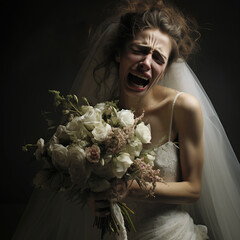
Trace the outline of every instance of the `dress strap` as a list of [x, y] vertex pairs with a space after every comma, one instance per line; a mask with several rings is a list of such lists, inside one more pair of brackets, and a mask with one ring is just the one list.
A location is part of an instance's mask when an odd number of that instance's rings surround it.
[[172, 104], [171, 113], [170, 124], [169, 128], [169, 132], [168, 141], [171, 141], [172, 125], [173, 120], [174, 106], [176, 101], [179, 95], [180, 95], [184, 92], [178, 92], [175, 97]]

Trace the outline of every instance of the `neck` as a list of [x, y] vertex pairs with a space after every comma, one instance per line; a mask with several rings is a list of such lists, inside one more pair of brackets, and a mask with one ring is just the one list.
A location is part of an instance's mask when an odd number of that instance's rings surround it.
[[146, 109], [150, 101], [149, 101], [151, 98], [151, 93], [149, 92], [145, 95], [144, 96], [128, 95], [125, 94], [120, 92], [119, 104], [120, 108], [127, 109], [132, 109], [135, 111], [135, 115], [138, 116], [142, 114], [144, 110], [145, 112], [146, 110]]

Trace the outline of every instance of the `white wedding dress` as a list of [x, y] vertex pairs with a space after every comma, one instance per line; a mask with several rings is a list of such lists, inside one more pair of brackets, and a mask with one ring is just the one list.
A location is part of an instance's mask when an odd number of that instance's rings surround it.
[[[100, 239], [100, 231], [92, 226], [94, 218], [87, 206], [83, 208], [76, 203], [70, 202], [63, 193], [53, 193], [49, 191], [36, 190], [33, 194], [23, 217], [12, 240], [91, 240]], [[142, 240], [202, 240], [207, 239], [207, 227], [200, 225], [194, 225], [193, 220], [186, 211], [184, 211], [180, 205], [167, 204], [163, 204], [146, 199], [132, 199], [126, 199], [127, 204], [135, 213], [135, 215], [131, 215], [137, 231], [136, 233], [132, 231], [127, 235], [129, 240], [135, 239]], [[171, 134], [174, 103], [180, 93], [175, 96], [172, 107], [171, 118], [168, 141], [157, 149], [157, 153], [155, 163], [155, 167], [160, 169], [161, 176], [166, 182], [179, 181], [179, 171], [178, 148], [170, 139]], [[109, 236], [106, 236], [106, 239], [116, 239], [113, 233]]]
[[[200, 198], [195, 204], [182, 207], [178, 205], [169, 205], [158, 203], [153, 203], [147, 200], [131, 200], [126, 199], [127, 203], [135, 212], [133, 219], [137, 229], [137, 233], [130, 232], [129, 239], [146, 240], [144, 239], [178, 240], [206, 239], [206, 227], [201, 225], [194, 225], [192, 218], [198, 224], [206, 225], [211, 240], [239, 240], [240, 234], [240, 165], [235, 155], [220, 121], [206, 93], [195, 75], [184, 61], [180, 59], [171, 65], [164, 77], [160, 82], [160, 85], [191, 94], [199, 100], [202, 109], [204, 124], [203, 134], [204, 138], [204, 164], [202, 184], [202, 193]], [[87, 207], [82, 208], [77, 204], [68, 201], [62, 192], [58, 193], [42, 190], [34, 190], [32, 197], [14, 235], [13, 240], [83, 240], [100, 239], [100, 231], [92, 227], [94, 217]], [[93, 71], [96, 65], [101, 62], [104, 46], [108, 44], [108, 40], [118, 27], [118, 23], [110, 23], [108, 27], [104, 26], [95, 37], [90, 50], [74, 82], [71, 92], [81, 97], [85, 96], [92, 103], [107, 100], [111, 97], [118, 87], [117, 68], [112, 68], [104, 90], [108, 89], [107, 96], [105, 91], [99, 93], [100, 98], [96, 99], [94, 90], [97, 84], [94, 80]], [[169, 137], [168, 142], [157, 149], [156, 166], [160, 168], [162, 176], [167, 181], [178, 181], [178, 171], [179, 165], [177, 149]]]
[[[132, 209], [136, 211], [135, 215], [133, 218], [137, 229], [137, 233], [130, 233], [130, 239], [149, 240], [202, 240], [207, 239], [207, 227], [202, 225], [195, 225], [192, 219], [186, 211], [184, 211], [182, 205], [164, 204], [144, 199], [132, 200], [128, 202], [128, 206]], [[155, 167], [160, 170], [161, 177], [167, 182], [173, 182], [180, 181], [180, 170], [178, 154], [178, 148], [175, 143], [172, 142], [170, 136], [171, 136], [174, 105], [177, 98], [181, 93], [180, 91], [176, 96], [173, 102], [172, 107], [171, 117], [169, 130], [168, 141], [157, 149], [157, 153], [155, 161]]]

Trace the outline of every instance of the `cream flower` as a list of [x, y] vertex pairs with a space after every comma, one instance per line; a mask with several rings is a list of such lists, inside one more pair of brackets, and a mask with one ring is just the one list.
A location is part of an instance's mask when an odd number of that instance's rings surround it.
[[105, 123], [99, 123], [101, 124], [97, 124], [95, 128], [93, 129], [92, 133], [94, 137], [95, 140], [99, 142], [102, 142], [107, 139], [108, 136], [111, 132], [111, 126], [109, 124]]
[[137, 125], [135, 131], [135, 135], [140, 139], [142, 143], [150, 143], [151, 137], [151, 133], [150, 126], [148, 123], [147, 127], [142, 121], [141, 123]]
[[66, 126], [60, 125], [59, 125], [55, 133], [54, 134], [51, 138], [49, 142], [48, 148], [47, 151], [49, 156], [53, 155], [52, 154], [53, 149], [55, 144], [62, 144], [66, 145], [70, 143], [70, 138], [71, 132], [67, 130]]
[[59, 143], [65, 143], [70, 141], [70, 133], [67, 129], [66, 126], [60, 125], [59, 125], [54, 135], [55, 135], [55, 136], [58, 140]]
[[84, 105], [83, 106], [82, 104], [81, 109], [82, 114], [85, 114], [88, 110], [92, 108], [92, 106]]
[[139, 156], [141, 151], [142, 151], [142, 142], [136, 137], [132, 138], [132, 139], [128, 141], [127, 148], [129, 154], [134, 157], [138, 157]]
[[96, 109], [92, 107], [89, 107], [89, 108], [86, 113], [82, 116], [81, 115], [81, 119], [84, 124], [88, 130], [93, 130], [95, 126], [101, 122], [102, 121], [102, 117], [101, 112], [100, 110], [96, 108]]
[[105, 103], [99, 103], [95, 105], [95, 108], [100, 110], [102, 114], [104, 112], [106, 105]]
[[41, 157], [44, 152], [44, 139], [40, 138], [37, 142], [37, 149], [34, 154], [37, 160], [41, 160]]
[[76, 145], [74, 145], [70, 147], [69, 150], [68, 155], [70, 163], [75, 162], [79, 164], [83, 164], [85, 161], [86, 154], [84, 150], [80, 147]]
[[84, 129], [81, 117], [75, 117], [67, 124], [66, 128], [68, 131], [68, 133], [71, 137], [71, 139], [75, 137], [76, 138], [82, 139], [86, 139], [87, 135], [88, 136], [86, 132], [87, 130]]
[[52, 161], [54, 165], [61, 168], [66, 170], [69, 166], [70, 163], [68, 157], [68, 151], [67, 147], [62, 146], [64, 145], [58, 144], [54, 144], [52, 147]]
[[129, 110], [122, 109], [122, 110], [117, 112], [117, 116], [119, 120], [120, 125], [124, 127], [127, 126], [132, 126], [134, 123], [134, 114]]
[[52, 154], [53, 147], [55, 144], [59, 144], [59, 140], [58, 139], [54, 134], [49, 141], [48, 147], [47, 150], [48, 155], [51, 156]]
[[153, 167], [154, 166], [154, 162], [156, 157], [155, 154], [148, 153], [144, 155], [144, 161], [149, 164]]
[[131, 154], [123, 152], [125, 153], [119, 153], [121, 154], [113, 159], [114, 163], [113, 174], [118, 178], [122, 178], [122, 177], [126, 172], [129, 167], [130, 167], [133, 162], [130, 157], [130, 155]]
[[70, 163], [69, 172], [71, 179], [71, 180], [74, 184], [78, 184], [81, 188], [82, 186], [83, 188], [84, 184], [90, 175], [90, 170], [87, 169], [86, 164], [86, 155], [84, 150], [78, 146], [74, 146], [69, 149], [69, 155]]

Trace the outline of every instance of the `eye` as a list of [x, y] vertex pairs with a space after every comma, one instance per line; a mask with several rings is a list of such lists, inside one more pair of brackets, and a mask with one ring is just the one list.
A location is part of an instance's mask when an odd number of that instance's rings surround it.
[[153, 58], [156, 63], [161, 64], [165, 64], [165, 61], [163, 57], [160, 53], [161, 52], [155, 51], [154, 51], [152, 55]]
[[133, 53], [138, 54], [142, 54], [142, 51], [140, 50], [135, 49], [131, 49]]
[[130, 44], [130, 49], [132, 52], [132, 53], [140, 55], [145, 55], [149, 53], [150, 49], [144, 46], [141, 46], [133, 44], [131, 46]]

